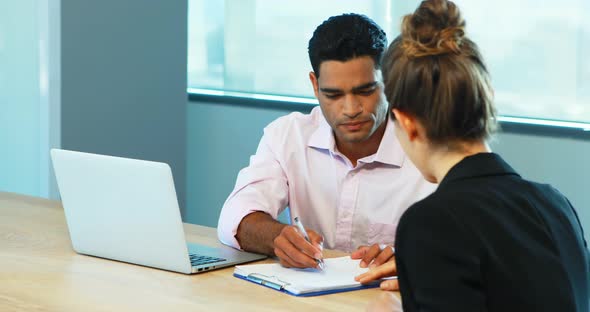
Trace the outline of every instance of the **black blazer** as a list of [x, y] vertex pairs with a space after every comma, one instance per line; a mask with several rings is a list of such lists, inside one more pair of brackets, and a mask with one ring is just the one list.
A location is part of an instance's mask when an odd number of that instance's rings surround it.
[[589, 311], [589, 254], [577, 214], [567, 199], [551, 186], [523, 180], [498, 154], [482, 153], [465, 158], [450, 170], [434, 193], [410, 207], [401, 218], [396, 235], [396, 261], [404, 311], [585, 311]]

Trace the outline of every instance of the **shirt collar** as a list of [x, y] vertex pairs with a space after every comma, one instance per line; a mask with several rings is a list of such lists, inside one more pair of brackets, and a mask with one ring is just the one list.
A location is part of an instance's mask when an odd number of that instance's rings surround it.
[[308, 146], [321, 149], [330, 150], [333, 154], [335, 150], [335, 142], [332, 129], [320, 111], [319, 125], [309, 138], [308, 142]]
[[[399, 167], [402, 167], [405, 160], [406, 156], [399, 143], [395, 134], [395, 126], [393, 121], [389, 116], [386, 120], [386, 128], [378, 149], [375, 154], [359, 159], [359, 162], [369, 163], [374, 162], [379, 162]], [[320, 123], [318, 127], [312, 134], [308, 142], [308, 146], [320, 149], [328, 150], [333, 153], [336, 151], [335, 140], [332, 128], [321, 113]]]
[[406, 155], [401, 146], [396, 136], [395, 131], [395, 125], [393, 120], [389, 116], [386, 120], [387, 123], [385, 131], [381, 142], [373, 160], [383, 163], [396, 166], [401, 167], [406, 159]]
[[512, 175], [521, 176], [497, 154], [493, 153], [479, 153], [474, 155], [468, 156], [452, 167], [440, 183], [439, 187], [440, 187], [452, 181], [477, 177], [504, 175]]

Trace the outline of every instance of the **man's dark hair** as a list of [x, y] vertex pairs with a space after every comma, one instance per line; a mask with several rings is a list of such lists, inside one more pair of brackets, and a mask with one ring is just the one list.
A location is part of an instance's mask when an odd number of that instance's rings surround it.
[[357, 57], [366, 56], [372, 57], [376, 68], [381, 68], [381, 58], [387, 46], [387, 40], [385, 32], [372, 20], [364, 15], [351, 13], [331, 17], [318, 26], [314, 32], [312, 37], [309, 41], [308, 50], [310, 61], [315, 74], [319, 79], [319, 69], [321, 62], [329, 60], [334, 60], [343, 62]]

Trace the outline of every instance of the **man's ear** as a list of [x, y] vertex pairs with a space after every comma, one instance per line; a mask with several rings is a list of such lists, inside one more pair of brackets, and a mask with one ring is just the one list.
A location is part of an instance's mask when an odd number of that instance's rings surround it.
[[419, 136], [418, 129], [419, 126], [414, 116], [396, 109], [392, 109], [392, 112], [394, 115], [398, 125], [402, 128], [403, 132], [407, 135], [409, 141], [411, 142], [415, 140]]
[[314, 72], [310, 70], [309, 74], [309, 78], [312, 84], [314, 91], [315, 97], [319, 99], [319, 87], [318, 80]]

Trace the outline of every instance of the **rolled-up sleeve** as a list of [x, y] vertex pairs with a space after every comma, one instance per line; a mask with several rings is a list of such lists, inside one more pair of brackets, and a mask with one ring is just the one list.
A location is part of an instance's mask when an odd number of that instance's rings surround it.
[[251, 156], [249, 165], [239, 172], [235, 186], [222, 208], [217, 228], [219, 241], [227, 245], [241, 249], [236, 237], [238, 227], [242, 219], [250, 213], [258, 211], [267, 213], [276, 219], [279, 214], [285, 209], [288, 203], [288, 185], [287, 178], [278, 158], [277, 148], [281, 146], [281, 142], [273, 142], [273, 131], [270, 125], [265, 130], [255, 155]]

